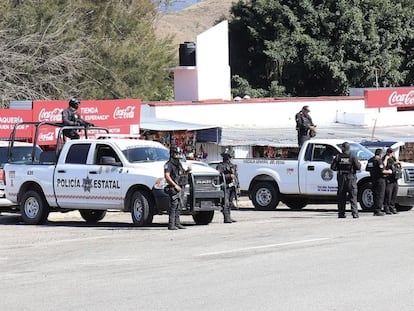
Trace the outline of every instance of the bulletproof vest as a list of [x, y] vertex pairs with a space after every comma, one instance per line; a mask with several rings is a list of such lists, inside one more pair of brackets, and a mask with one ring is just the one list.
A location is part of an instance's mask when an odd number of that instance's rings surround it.
[[181, 164], [181, 163], [178, 165], [176, 165], [170, 161], [171, 168], [172, 170], [170, 174], [171, 177], [178, 185], [183, 186], [187, 184], [188, 182], [188, 177], [183, 168]]
[[352, 163], [350, 155], [345, 153], [340, 153], [338, 156], [338, 172], [346, 174], [352, 173]]

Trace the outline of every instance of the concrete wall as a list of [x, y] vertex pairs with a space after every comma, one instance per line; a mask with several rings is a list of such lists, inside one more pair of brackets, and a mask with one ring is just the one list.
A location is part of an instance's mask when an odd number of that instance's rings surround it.
[[231, 100], [231, 77], [229, 62], [228, 29], [228, 22], [224, 21], [202, 33], [197, 36], [196, 45], [196, 66], [179, 66], [171, 69], [174, 71], [174, 89], [176, 101], [196, 101], [210, 99]]
[[203, 124], [215, 125], [223, 127], [247, 127], [278, 128], [291, 127], [295, 125], [294, 115], [305, 105], [309, 105], [314, 123], [320, 126], [326, 126], [337, 123], [372, 127], [376, 122], [376, 126], [407, 125], [412, 125], [414, 120], [414, 111], [398, 112], [396, 108], [365, 108], [364, 97], [321, 97], [319, 98], [311, 98], [253, 99], [238, 101], [214, 101], [192, 102], [143, 102], [142, 117], [150, 116], [156, 118]]

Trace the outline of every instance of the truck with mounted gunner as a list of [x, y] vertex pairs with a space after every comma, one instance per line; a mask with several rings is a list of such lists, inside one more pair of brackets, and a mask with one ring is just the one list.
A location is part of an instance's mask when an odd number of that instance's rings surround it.
[[[70, 127], [52, 123], [37, 122], [34, 124], [36, 134], [42, 126], [56, 127], [57, 146], [56, 150], [43, 151], [38, 158], [33, 157], [30, 161], [15, 163], [11, 161], [4, 166], [4, 178], [6, 198], [17, 205], [24, 221], [29, 224], [38, 224], [45, 223], [50, 212], [64, 212], [78, 210], [83, 218], [89, 222], [96, 222], [104, 218], [107, 211], [121, 211], [131, 213], [133, 223], [138, 226], [151, 225], [154, 215], [166, 213], [169, 203], [168, 196], [164, 193], [163, 166], [169, 157], [169, 150], [158, 142], [120, 137], [109, 134], [108, 130], [96, 127]], [[220, 176], [218, 172], [210, 167], [194, 166], [189, 178], [189, 184], [185, 187], [186, 201], [182, 208], [182, 214], [192, 215], [196, 224], [207, 224], [212, 221], [215, 210], [221, 210], [224, 194], [219, 181]], [[76, 129], [85, 133], [84, 138], [64, 141], [62, 133], [64, 129]], [[12, 156], [14, 147], [11, 139], [10, 156]]]

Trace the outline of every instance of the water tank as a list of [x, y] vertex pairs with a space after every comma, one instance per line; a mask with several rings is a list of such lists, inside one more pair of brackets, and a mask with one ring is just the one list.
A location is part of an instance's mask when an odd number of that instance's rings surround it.
[[196, 60], [195, 56], [196, 50], [196, 44], [193, 42], [185, 42], [182, 44], [180, 44], [179, 49], [179, 65], [182, 66], [195, 66], [196, 64]]

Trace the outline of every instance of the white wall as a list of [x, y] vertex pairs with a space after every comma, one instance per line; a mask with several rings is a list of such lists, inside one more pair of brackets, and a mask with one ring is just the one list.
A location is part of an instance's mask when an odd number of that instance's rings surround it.
[[196, 45], [196, 66], [179, 66], [171, 69], [174, 71], [174, 89], [176, 101], [196, 101], [210, 99], [214, 99], [231, 100], [231, 75], [229, 63], [228, 21], [224, 21], [202, 33], [197, 36]]
[[322, 98], [311, 98], [257, 99], [244, 100], [239, 102], [233, 101], [185, 102], [178, 103], [174, 102], [166, 103], [152, 102], [144, 103], [141, 112], [143, 118], [149, 113], [156, 118], [203, 124], [214, 125], [225, 127], [246, 127], [279, 128], [295, 126], [294, 115], [305, 105], [309, 105], [314, 123], [320, 126], [327, 126], [333, 123], [339, 123], [372, 127], [376, 121], [376, 126], [405, 125], [413, 125], [414, 111], [397, 112], [396, 108], [365, 108], [364, 97], [324, 97]]
[[231, 99], [231, 84], [230, 77], [229, 54], [228, 31], [228, 21], [222, 21], [222, 22], [202, 33], [197, 36], [196, 45], [196, 59], [198, 82], [198, 100], [215, 99], [222, 99], [227, 100]]

